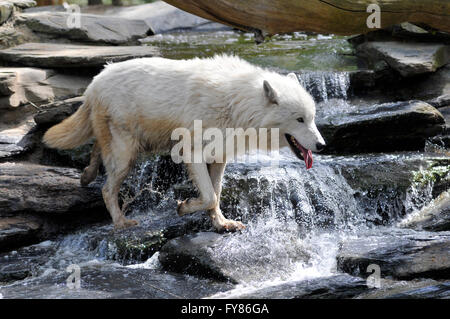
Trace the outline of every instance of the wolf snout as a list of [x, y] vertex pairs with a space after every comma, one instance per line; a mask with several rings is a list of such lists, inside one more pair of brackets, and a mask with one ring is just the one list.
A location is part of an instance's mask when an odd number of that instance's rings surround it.
[[323, 150], [326, 146], [326, 144], [324, 143], [319, 142], [317, 143], [316, 144], [316, 152], [319, 152]]

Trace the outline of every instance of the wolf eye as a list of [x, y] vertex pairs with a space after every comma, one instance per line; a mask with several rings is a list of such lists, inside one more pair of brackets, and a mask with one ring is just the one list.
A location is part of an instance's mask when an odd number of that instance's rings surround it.
[[303, 123], [304, 121], [305, 120], [301, 117], [297, 118], [297, 120], [299, 123]]

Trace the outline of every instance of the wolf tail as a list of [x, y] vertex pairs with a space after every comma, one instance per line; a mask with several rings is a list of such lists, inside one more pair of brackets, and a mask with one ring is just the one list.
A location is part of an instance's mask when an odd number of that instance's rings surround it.
[[71, 149], [81, 145], [85, 144], [88, 140], [93, 135], [93, 131], [90, 117], [91, 109], [90, 103], [86, 99], [86, 102], [72, 115], [60, 123], [50, 128], [45, 134], [42, 141], [48, 146], [52, 148], [65, 149]]

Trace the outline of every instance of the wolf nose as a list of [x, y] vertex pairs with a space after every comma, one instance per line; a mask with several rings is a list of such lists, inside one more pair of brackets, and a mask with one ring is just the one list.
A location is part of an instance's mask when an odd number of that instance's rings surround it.
[[326, 144], [318, 143], [316, 143], [316, 148], [318, 153], [319, 152], [323, 150], [325, 148]]

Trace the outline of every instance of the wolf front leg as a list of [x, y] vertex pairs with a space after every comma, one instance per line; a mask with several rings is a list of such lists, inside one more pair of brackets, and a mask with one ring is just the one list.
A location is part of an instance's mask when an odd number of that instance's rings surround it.
[[216, 229], [221, 230], [234, 231], [243, 229], [245, 227], [241, 222], [227, 219], [224, 217], [220, 209], [220, 199], [222, 188], [222, 179], [225, 171], [226, 163], [213, 163], [208, 166], [211, 180], [217, 199], [216, 205], [211, 209], [208, 212], [213, 224]]
[[186, 214], [195, 212], [201, 210], [208, 210], [216, 206], [217, 199], [208, 171], [206, 163], [194, 163], [190, 164], [186, 163], [189, 174], [193, 181], [196, 185], [200, 193], [200, 197], [193, 199], [188, 199], [182, 202], [179, 202], [177, 210], [179, 215], [182, 216]]

